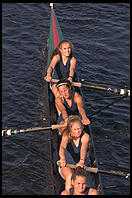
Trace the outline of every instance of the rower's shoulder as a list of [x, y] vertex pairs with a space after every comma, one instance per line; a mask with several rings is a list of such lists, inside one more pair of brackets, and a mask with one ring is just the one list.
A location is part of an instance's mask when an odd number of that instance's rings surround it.
[[83, 131], [83, 137], [86, 137], [84, 138], [89, 137], [89, 134], [85, 131]]
[[74, 91], [75, 93], [75, 98], [76, 100], [81, 99], [82, 99], [81, 95], [76, 91]]
[[63, 103], [63, 98], [60, 94], [56, 99], [55, 97], [55, 101], [56, 103], [59, 102]]
[[90, 138], [89, 134], [88, 133], [84, 131], [83, 135], [81, 139], [82, 142], [89, 142]]
[[74, 56], [73, 55], [71, 59], [73, 60], [76, 60], [76, 57]]
[[65, 190], [61, 192], [61, 195], [70, 195], [69, 191], [67, 190]]
[[78, 60], [73, 56], [72, 55], [71, 62], [76, 62]]
[[88, 195], [97, 195], [97, 190], [93, 188], [90, 188], [89, 191]]
[[57, 54], [53, 56], [52, 60], [55, 61], [60, 61], [60, 56], [61, 55]]

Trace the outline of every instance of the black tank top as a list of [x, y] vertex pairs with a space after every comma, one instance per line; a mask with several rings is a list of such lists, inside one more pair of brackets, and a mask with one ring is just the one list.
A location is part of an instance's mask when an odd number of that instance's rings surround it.
[[67, 79], [69, 75], [70, 67], [70, 62], [72, 58], [72, 56], [71, 54], [68, 58], [68, 60], [65, 66], [63, 63], [61, 53], [59, 53], [60, 59], [60, 60], [56, 65], [53, 72], [52, 78], [56, 79], [60, 79], [64, 78]]

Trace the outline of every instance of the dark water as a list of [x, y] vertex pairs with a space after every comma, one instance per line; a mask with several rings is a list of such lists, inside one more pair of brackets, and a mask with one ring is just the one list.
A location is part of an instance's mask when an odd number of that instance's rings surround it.
[[[26, 128], [34, 126], [47, 126], [49, 121], [46, 99], [46, 92], [42, 92], [42, 87], [45, 87], [42, 73], [45, 60], [45, 49], [47, 40], [49, 33], [49, 22], [50, 8], [48, 3], [3, 3], [2, 6], [2, 128], [8, 127], [13, 129], [20, 128]], [[63, 32], [64, 38], [72, 41], [75, 47], [74, 52], [78, 62], [77, 68], [79, 77], [88, 81], [98, 82], [100, 85], [118, 88], [130, 87], [130, 5], [125, 3], [55, 3], [55, 10]], [[44, 133], [38, 132], [12, 136], [7, 139], [2, 137], [2, 195], [40, 195], [53, 194], [53, 185], [52, 170], [50, 161], [49, 132], [45, 131]], [[130, 97], [123, 99], [94, 116], [91, 121], [97, 154], [98, 161], [103, 163], [99, 169], [127, 170], [129, 173], [130, 159]], [[84, 88], [83, 91], [86, 103], [86, 110], [88, 115], [113, 101], [113, 99], [97, 100], [90, 100], [96, 98], [112, 95], [101, 91], [91, 90]], [[106, 175], [102, 175], [102, 180], [103, 186], [116, 185], [129, 185], [129, 180], [120, 176]], [[129, 194], [129, 187], [119, 187], [105, 190], [105, 194], [113, 194], [125, 195]]]

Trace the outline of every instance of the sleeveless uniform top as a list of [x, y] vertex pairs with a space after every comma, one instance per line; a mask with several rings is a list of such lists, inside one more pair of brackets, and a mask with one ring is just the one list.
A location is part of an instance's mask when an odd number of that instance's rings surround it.
[[[85, 192], [84, 191], [85, 195], [88, 195], [90, 188], [91, 187], [86, 187]], [[73, 188], [71, 188], [69, 189], [70, 195], [73, 195]]]
[[[59, 53], [60, 59], [60, 60], [56, 65], [54, 68], [52, 75], [52, 78], [55, 79], [59, 79], [59, 80], [63, 78], [66, 79], [68, 78], [69, 74], [70, 66], [70, 62], [72, 58], [72, 57], [71, 53], [69, 57], [68, 56], [68, 60], [65, 66], [63, 63], [61, 53]], [[51, 84], [50, 82], [51, 86], [55, 83], [51, 82]]]
[[[81, 137], [80, 137], [78, 146], [75, 145], [72, 139], [71, 139], [67, 145], [65, 152], [65, 157], [66, 163], [73, 164], [74, 164], [74, 165], [78, 163], [80, 159], [80, 154], [81, 146], [82, 144], [81, 139], [85, 132], [82, 132]], [[85, 162], [84, 164], [87, 166], [89, 165], [89, 162], [87, 157], [86, 155]]]
[[[74, 100], [75, 92], [76, 91], [72, 91], [71, 96], [72, 103], [70, 108], [65, 98], [64, 99], [64, 103], [63, 103], [66, 109], [68, 116], [73, 115], [79, 115], [79, 113], [77, 105]], [[58, 118], [57, 123], [59, 123], [63, 120], [62, 115], [61, 113]]]
[[[79, 162], [80, 158], [80, 154], [82, 142], [81, 141], [82, 136], [87, 132], [83, 131], [79, 140], [79, 142], [78, 146], [75, 145], [72, 139], [69, 140], [71, 141], [69, 141], [65, 150], [65, 157], [66, 163], [73, 164], [75, 165]], [[90, 182], [88, 182], [90, 185], [90, 189], [91, 187], [95, 188], [94, 182], [92, 181], [94, 181], [90, 172], [88, 172], [88, 181]], [[89, 167], [90, 165], [91, 167], [90, 159], [89, 161], [88, 151], [86, 154], [84, 165]]]
[[[85, 131], [83, 131], [79, 140], [79, 142], [78, 146], [75, 145], [72, 139], [69, 141], [65, 150], [65, 157], [66, 163], [73, 164], [75, 165], [79, 162], [80, 158], [81, 145], [82, 145], [81, 139], [82, 137], [85, 133]], [[94, 187], [93, 181], [94, 181], [91, 176], [91, 174], [92, 173], [88, 172], [88, 180], [89, 182], [88, 183], [90, 184], [90, 188], [84, 193], [88, 194], [89, 190], [92, 186]], [[91, 167], [91, 164], [89, 160], [88, 154], [87, 152], [85, 159], [84, 165], [89, 167], [90, 165]]]

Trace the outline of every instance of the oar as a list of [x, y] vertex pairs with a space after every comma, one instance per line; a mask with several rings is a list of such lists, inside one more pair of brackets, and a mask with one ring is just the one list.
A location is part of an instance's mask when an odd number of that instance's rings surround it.
[[[126, 177], [126, 178], [130, 177], [130, 173], [125, 174], [124, 172], [117, 171], [111, 170], [107, 171], [109, 170], [101, 170], [97, 168], [84, 166], [84, 169], [87, 171], [94, 173], [98, 173], [98, 172], [106, 174], [116, 175]], [[66, 168], [67, 167], [75, 169], [76, 167], [76, 165], [70, 164], [66, 164]], [[57, 165], [60, 166], [61, 166], [61, 164], [58, 160]]]
[[8, 136], [14, 134], [23, 133], [28, 132], [39, 131], [51, 129], [53, 130], [65, 127], [65, 125], [52, 125], [48, 127], [35, 127], [24, 129], [19, 130], [15, 129], [17, 130], [6, 129], [2, 130], [2, 136], [7, 135]]
[[123, 185], [115, 185], [103, 186], [103, 189], [107, 189], [116, 188], [127, 187], [131, 186], [129, 184], [125, 184]]
[[116, 100], [103, 107], [89, 115], [89, 119], [95, 115], [96, 115], [103, 110], [107, 108], [113, 104], [117, 102], [126, 97], [126, 95], [121, 95], [123, 96], [118, 96], [120, 97], [116, 99], [118, 100]]
[[[84, 84], [80, 83], [82, 82], [72, 82], [72, 85], [78, 87], [86, 87], [100, 90], [109, 91], [111, 92], [118, 93], [121, 95], [128, 94], [126, 95], [130, 96], [130, 90], [124, 89], [119, 89], [109, 88], [101, 86], [94, 85]], [[50, 81], [56, 83], [60, 80], [57, 79], [53, 79]]]

